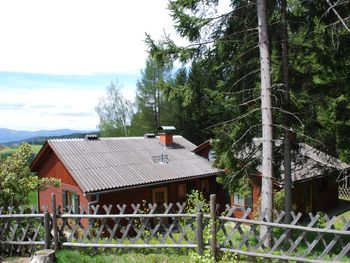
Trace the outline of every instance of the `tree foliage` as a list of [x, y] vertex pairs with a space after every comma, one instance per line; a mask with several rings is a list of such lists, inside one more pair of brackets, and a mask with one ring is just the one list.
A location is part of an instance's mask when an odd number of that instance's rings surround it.
[[96, 108], [96, 112], [98, 113], [100, 120], [99, 128], [101, 132], [102, 136], [110, 137], [115, 136], [128, 136], [128, 132], [131, 120], [134, 112], [133, 105], [130, 101], [124, 98], [121, 92], [121, 86], [117, 83], [111, 82], [111, 84], [106, 87], [106, 96], [101, 98], [97, 107]]
[[133, 134], [138, 133], [137, 135], [142, 135], [148, 132], [156, 132], [158, 127], [162, 125], [171, 124], [173, 117], [173, 111], [171, 102], [167, 101], [163, 93], [164, 85], [172, 85], [171, 74], [171, 64], [165, 64], [157, 61], [151, 58], [147, 58], [145, 69], [141, 73], [141, 79], [139, 79], [137, 83], [136, 102], [137, 113], [135, 115], [132, 121]]
[[[217, 165], [227, 170], [222, 181], [228, 189], [237, 189], [241, 185], [234, 179], [245, 177], [254, 172], [259, 163], [253, 153], [259, 149], [253, 146], [253, 138], [261, 136], [260, 91], [257, 19], [255, 2], [247, 0], [231, 0], [229, 9], [224, 13], [217, 13], [219, 1], [215, 0], [200, 1], [196, 0], [175, 0], [168, 3], [175, 27], [180, 35], [192, 43], [186, 47], [179, 47], [167, 36], [161, 45], [154, 42], [151, 37], [147, 36], [150, 54], [154, 58], [160, 60], [173, 59], [184, 63], [184, 68], [178, 74], [182, 84], [167, 87], [164, 93], [174, 97], [183, 108], [182, 115], [182, 123], [191, 120], [193, 124], [181, 131], [185, 134], [195, 126], [196, 134], [194, 141], [198, 143], [205, 138], [212, 137], [218, 158]], [[272, 62], [274, 127], [274, 139], [282, 138], [284, 130], [291, 127], [297, 132], [299, 141], [305, 141], [320, 149], [349, 162], [349, 138], [345, 135], [349, 130], [349, 76], [350, 56], [349, 51], [350, 35], [329, 8], [327, 1], [287, 1], [287, 25], [289, 44], [290, 89], [291, 91], [289, 113], [284, 110], [283, 103], [281, 48], [282, 27], [280, 20], [280, 1], [270, 0], [268, 5]], [[280, 147], [275, 147], [276, 168], [280, 167], [283, 155]], [[339, 11], [344, 18], [349, 17], [350, 5], [343, 5]], [[237, 157], [237, 153], [245, 149], [251, 149], [251, 154]], [[289, 127], [284, 126], [286, 114], [289, 115]], [[276, 177], [280, 176], [280, 171], [276, 169]], [[191, 105], [187, 110], [186, 105]]]
[[32, 173], [29, 168], [29, 163], [32, 153], [31, 148], [29, 144], [22, 144], [12, 155], [3, 157], [0, 158], [0, 207], [4, 207], [6, 210], [8, 206], [17, 207], [21, 205], [25, 205], [28, 201], [28, 196], [30, 192], [43, 190], [51, 185], [58, 186], [60, 185], [60, 180], [53, 178], [44, 178], [40, 179]]
[[[256, 173], [256, 167], [261, 164], [255, 154], [261, 147], [252, 140], [262, 134], [260, 107], [260, 83], [259, 58], [256, 2], [248, 0], [231, 0], [229, 6], [224, 12], [220, 11], [221, 0], [170, 0], [168, 6], [177, 32], [191, 43], [186, 47], [177, 46], [169, 36], [165, 35], [163, 41], [155, 42], [150, 35], [145, 36], [150, 55], [138, 85], [137, 112], [133, 117], [130, 129], [131, 133], [154, 131], [158, 124], [169, 124], [177, 127], [177, 132], [198, 145], [211, 137], [217, 156], [216, 165], [227, 170], [220, 180], [230, 192], [245, 188], [242, 183], [249, 184], [248, 176]], [[350, 51], [349, 47], [350, 35], [335, 13], [331, 10], [328, 1], [309, 1], [287, 0], [286, 26], [281, 23], [280, 0], [268, 0], [268, 14], [270, 38], [271, 63], [274, 128], [274, 139], [283, 139], [285, 128], [291, 128], [296, 132], [298, 141], [307, 143], [345, 161], [350, 162], [349, 138], [350, 126]], [[290, 102], [286, 108], [284, 92], [281, 55], [283, 30], [287, 29], [289, 51], [288, 58]], [[350, 12], [349, 0], [337, 2], [336, 11], [347, 23]], [[280, 177], [283, 152], [280, 146], [275, 145], [274, 157], [275, 161], [275, 177]], [[170, 68], [163, 67], [176, 62], [182, 63], [180, 67]], [[243, 151], [243, 155], [236, 154]]]

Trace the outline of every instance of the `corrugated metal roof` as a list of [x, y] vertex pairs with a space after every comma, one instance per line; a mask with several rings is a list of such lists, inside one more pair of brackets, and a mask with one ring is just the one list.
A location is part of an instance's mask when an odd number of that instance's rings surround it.
[[[316, 149], [309, 145], [305, 143], [298, 143], [298, 149], [296, 153], [292, 157], [291, 166], [291, 170], [292, 182], [302, 181], [316, 177], [323, 176], [329, 174], [330, 172], [337, 171], [341, 172], [342, 171], [350, 168], [350, 165], [336, 158], [331, 156], [324, 152]], [[262, 142], [262, 138], [256, 138], [254, 141], [255, 146], [258, 147]], [[281, 174], [281, 178], [284, 179], [284, 167], [282, 161], [280, 168]], [[255, 156], [260, 159], [262, 158], [262, 152], [260, 148], [256, 153]], [[282, 140], [276, 140], [275, 144], [279, 146], [282, 144]], [[258, 165], [257, 170], [261, 172], [262, 167]], [[246, 153], [242, 152], [241, 154], [243, 157]]]
[[[85, 192], [91, 192], [132, 186], [199, 176], [201, 175], [216, 174], [220, 171], [212, 167], [211, 163], [205, 159], [191, 152], [196, 146], [181, 136], [174, 136], [174, 148], [165, 147], [159, 143], [159, 138], [130, 137], [122, 138], [99, 138], [99, 140], [73, 139], [57, 139], [47, 140], [50, 146], [60, 159], [81, 188]], [[168, 155], [168, 163], [155, 163], [151, 157], [162, 155], [160, 154]]]

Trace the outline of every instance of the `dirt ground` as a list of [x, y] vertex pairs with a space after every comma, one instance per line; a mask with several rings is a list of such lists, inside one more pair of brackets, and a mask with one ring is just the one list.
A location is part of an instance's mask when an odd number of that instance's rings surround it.
[[1, 261], [0, 259], [0, 262], [5, 263], [29, 263], [30, 259], [29, 257], [22, 257], [20, 258], [14, 258], [4, 259], [4, 261]]

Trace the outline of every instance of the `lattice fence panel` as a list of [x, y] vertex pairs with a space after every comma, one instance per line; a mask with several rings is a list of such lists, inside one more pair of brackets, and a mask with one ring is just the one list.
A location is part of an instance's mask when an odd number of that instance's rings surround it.
[[[335, 217], [322, 216], [319, 214], [314, 215], [310, 214], [306, 218], [299, 214], [292, 213], [292, 221], [289, 225], [283, 224], [285, 213], [274, 211], [274, 222], [267, 223], [264, 219], [266, 213], [260, 213], [258, 220], [249, 220], [250, 210], [242, 210], [243, 216], [239, 218], [234, 218], [234, 212], [237, 208], [228, 206], [226, 215], [219, 217], [218, 236], [219, 247], [221, 251], [229, 251], [252, 256], [261, 256], [271, 258], [309, 262], [328, 262], [348, 262], [350, 254], [350, 221], [343, 218], [341, 229]], [[268, 235], [260, 237], [260, 229], [261, 225], [267, 226], [272, 238], [271, 246], [264, 245]]]
[[[58, 213], [59, 225], [58, 227], [60, 239], [63, 247], [87, 247], [92, 248], [92, 251], [102, 251], [113, 248], [157, 248], [161, 247], [180, 248], [195, 248], [197, 239], [196, 232], [196, 214], [190, 214], [186, 213], [186, 204], [175, 203], [177, 204], [164, 204], [158, 209], [156, 204], [141, 205], [139, 204], [128, 207], [126, 205], [92, 206], [89, 215], [82, 206], [79, 214], [74, 214], [72, 207], [66, 207], [63, 214]], [[202, 208], [200, 203], [198, 209]], [[161, 210], [162, 213], [156, 212]]]
[[17, 210], [11, 207], [6, 211], [0, 207], [0, 247], [1, 255], [11, 256], [24, 255], [31, 255], [35, 251], [43, 247], [45, 243], [44, 240], [44, 214], [39, 214], [36, 208], [28, 209], [21, 207]]
[[[350, 255], [350, 221], [343, 218], [339, 222], [339, 218], [316, 215], [304, 215], [292, 213], [292, 222], [288, 224], [283, 224], [285, 213], [274, 211], [274, 222], [266, 222], [265, 218], [266, 212], [260, 212], [258, 218], [250, 218], [253, 214], [251, 209], [239, 210], [240, 218], [234, 217], [239, 208], [226, 205], [226, 212], [219, 214], [217, 205], [211, 205], [210, 214], [202, 214], [203, 204], [198, 204], [196, 208], [177, 203], [175, 204], [165, 204], [160, 207], [153, 204], [133, 205], [129, 207], [125, 205], [93, 206], [88, 210], [81, 206], [79, 211], [72, 207], [58, 208], [50, 215], [47, 210], [40, 214], [36, 209], [30, 210], [22, 208], [16, 211], [12, 208], [5, 210], [0, 209], [0, 255], [5, 255], [29, 254], [44, 247], [67, 247], [86, 250], [90, 253], [99, 252], [112, 252], [120, 249], [161, 248], [180, 248], [195, 249], [200, 253], [205, 246], [213, 251], [228, 251], [251, 256], [309, 262], [338, 262], [349, 261]], [[263, 224], [267, 228], [272, 237], [270, 246], [265, 245], [267, 236], [260, 236], [260, 229]], [[217, 228], [212, 228], [215, 221]], [[57, 227], [52, 225], [57, 221]], [[216, 233], [215, 237], [210, 235]]]

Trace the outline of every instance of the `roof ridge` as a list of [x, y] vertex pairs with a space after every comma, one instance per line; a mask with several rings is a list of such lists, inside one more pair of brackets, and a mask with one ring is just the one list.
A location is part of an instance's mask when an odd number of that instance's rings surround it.
[[[136, 139], [145, 139], [144, 136], [129, 136], [127, 137], [98, 137], [99, 140], [119, 140]], [[86, 139], [84, 138], [53, 138], [46, 141], [51, 142], [62, 142], [79, 141], [86, 141]], [[173, 135], [173, 137], [178, 138], [183, 138], [183, 136], [179, 135]], [[159, 138], [159, 136], [156, 136], [156, 138]], [[149, 140], [148, 137], [147, 139]]]

